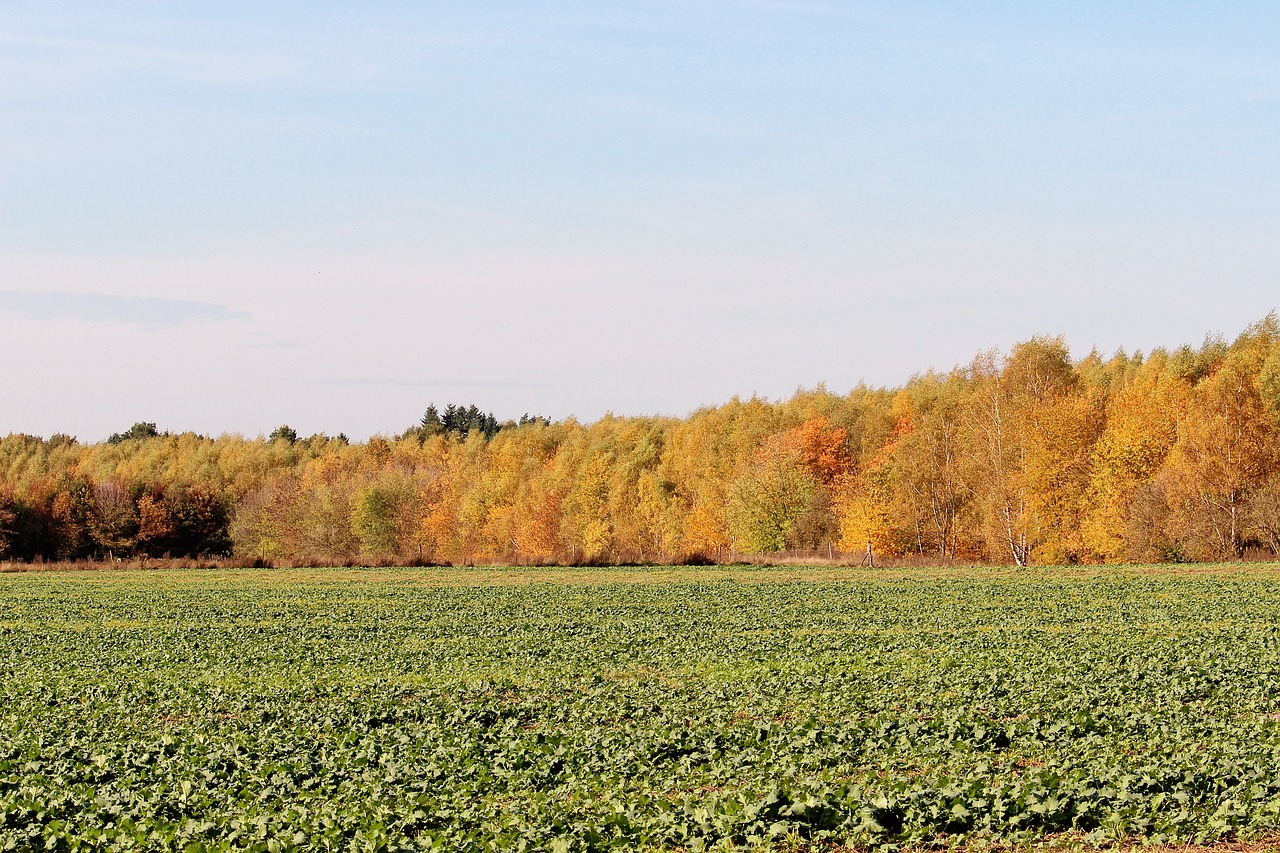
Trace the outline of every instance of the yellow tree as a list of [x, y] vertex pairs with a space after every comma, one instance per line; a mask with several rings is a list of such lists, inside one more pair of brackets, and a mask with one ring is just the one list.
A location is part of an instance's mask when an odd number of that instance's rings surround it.
[[564, 492], [554, 485], [550, 472], [551, 462], [544, 462], [536, 473], [532, 473], [523, 483], [516, 500], [513, 524], [513, 536], [517, 553], [526, 559], [543, 560], [553, 559], [560, 549], [560, 531], [562, 524]]
[[671, 552], [670, 545], [678, 534], [677, 515], [674, 511], [674, 485], [661, 474], [668, 422], [662, 419], [633, 418], [617, 422], [609, 439], [615, 456], [611, 481], [609, 514], [613, 520], [613, 537], [618, 554], [629, 559], [650, 559]]
[[847, 467], [838, 498], [840, 544], [841, 550], [858, 551], [870, 546], [875, 553], [893, 555], [902, 553], [904, 537], [901, 526], [893, 521], [896, 516], [894, 504], [894, 474], [900, 448], [914, 431], [914, 421], [908, 395], [901, 393], [895, 397], [893, 408], [896, 425], [876, 454], [864, 463], [855, 476]]
[[988, 549], [992, 558], [1009, 558], [1018, 566], [1028, 565], [1044, 534], [1032, 489], [1045, 483], [1029, 481], [1028, 456], [1037, 441], [1053, 440], [1036, 438], [1057, 401], [1073, 391], [1077, 383], [1066, 342], [1060, 338], [1036, 338], [1016, 345], [1003, 361], [992, 352], [977, 358], [971, 369], [971, 391], [965, 408], [967, 456], [970, 480], [983, 518]]
[[560, 531], [563, 519], [563, 502], [569, 486], [563, 477], [556, 475], [560, 468], [560, 452], [565, 442], [573, 440], [581, 429], [574, 423], [548, 425], [536, 421], [498, 436], [519, 446], [521, 472], [513, 501], [511, 520], [511, 535], [515, 551], [521, 558], [540, 561], [554, 559], [561, 549]]
[[[956, 557], [961, 547], [961, 516], [968, 504], [970, 491], [961, 471], [961, 438], [962, 416], [960, 404], [964, 384], [963, 377], [954, 374], [943, 379], [931, 374], [913, 381], [894, 407], [910, 418], [910, 430], [899, 429], [888, 474], [888, 485], [892, 495], [891, 510], [884, 508], [876, 515], [886, 526], [890, 517], [898, 519], [898, 528], [921, 555], [929, 552], [945, 559]], [[882, 537], [887, 535], [887, 528], [878, 528]]]
[[1256, 366], [1258, 390], [1271, 433], [1271, 471], [1262, 482], [1255, 485], [1247, 497], [1246, 520], [1249, 528], [1248, 535], [1266, 545], [1275, 557], [1280, 557], [1280, 317], [1273, 311], [1264, 319], [1250, 328], [1237, 344], [1248, 350], [1248, 363]]
[[603, 559], [610, 551], [613, 543], [613, 520], [610, 510], [611, 459], [604, 455], [591, 455], [579, 472], [571, 490], [564, 500], [562, 524], [563, 535], [570, 545], [573, 557], [591, 560]]
[[638, 499], [636, 510], [642, 520], [642, 528], [649, 538], [641, 544], [642, 555], [647, 551], [664, 560], [679, 553], [682, 543], [682, 534], [685, 528], [686, 507], [679, 498], [675, 483], [669, 479], [660, 468], [643, 472], [636, 485]]
[[971, 368], [970, 394], [964, 410], [967, 478], [974, 484], [975, 497], [981, 511], [989, 556], [998, 560], [1002, 556], [1021, 566], [1026, 565], [1030, 555], [1030, 518], [1020, 480], [1022, 465], [1021, 437], [1014, 404], [1000, 371], [996, 355], [989, 352], [975, 360]]
[[671, 428], [667, 433], [660, 469], [663, 478], [672, 485], [671, 514], [682, 520], [679, 548], [686, 553], [721, 553], [733, 544], [727, 512], [730, 501], [730, 486], [749, 464], [764, 440], [782, 426], [775, 407], [757, 398], [743, 401], [735, 399], [722, 407], [700, 410]]
[[564, 528], [571, 552], [581, 552], [593, 560], [608, 554], [615, 559], [647, 559], [664, 552], [663, 546], [676, 531], [662, 528], [672, 522], [668, 514], [674, 490], [661, 474], [666, 436], [666, 420], [650, 418], [621, 418], [610, 415], [578, 433], [565, 454], [565, 468], [574, 468], [563, 497]]
[[861, 552], [864, 547], [871, 547], [875, 554], [894, 555], [902, 553], [900, 532], [893, 523], [889, 504], [878, 492], [874, 486], [863, 485], [859, 490], [852, 491], [842, 499], [839, 523], [839, 546], [841, 550]]
[[353, 489], [350, 474], [341, 456], [336, 454], [317, 457], [304, 466], [293, 501], [291, 523], [298, 545], [298, 555], [310, 558], [344, 559], [352, 557], [359, 552], [359, 543], [351, 527], [351, 502]]
[[[1150, 486], [1176, 441], [1178, 421], [1186, 409], [1190, 388], [1183, 378], [1167, 368], [1167, 356], [1159, 350], [1136, 371], [1130, 384], [1114, 394], [1106, 404], [1105, 425], [1093, 449], [1090, 481], [1080, 525], [1081, 537], [1086, 548], [1109, 564], [1128, 559], [1158, 559], [1162, 550], [1163, 521]], [[1141, 513], [1134, 513], [1140, 490], [1148, 488]]]
[[289, 517], [292, 500], [296, 492], [296, 479], [291, 473], [278, 473], [267, 482], [243, 495], [235, 507], [230, 530], [234, 553], [266, 560], [284, 556], [292, 550]]
[[490, 560], [502, 558], [514, 550], [511, 528], [512, 512], [522, 464], [518, 446], [506, 439], [491, 441], [482, 431], [472, 430], [467, 437], [454, 445], [451, 456], [452, 462], [450, 473], [457, 498], [455, 516], [457, 557], [467, 560]]
[[1274, 431], [1259, 392], [1256, 376], [1237, 360], [1229, 360], [1218, 372], [1195, 388], [1191, 407], [1178, 429], [1178, 439], [1161, 475], [1172, 513], [1171, 525], [1192, 556], [1201, 559], [1229, 559], [1239, 556], [1243, 544], [1245, 500], [1251, 487], [1262, 483], [1273, 467]]
[[1094, 447], [1104, 423], [1100, 401], [1093, 400], [1080, 393], [1065, 391], [1034, 406], [1029, 413], [1031, 421], [1026, 432], [1026, 448], [1022, 485], [1027, 492], [1027, 509], [1035, 521], [1037, 534], [1032, 556], [1035, 561], [1042, 564], [1086, 562], [1092, 560], [1092, 553], [1083, 540], [1081, 526], [1086, 510]]

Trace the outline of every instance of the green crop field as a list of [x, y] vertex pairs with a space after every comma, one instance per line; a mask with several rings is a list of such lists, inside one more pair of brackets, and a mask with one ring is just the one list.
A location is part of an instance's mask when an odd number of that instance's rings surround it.
[[1053, 842], [1086, 846], [1136, 838], [1164, 844], [1274, 838], [1280, 829], [1280, 567], [1158, 570], [545, 569], [77, 573], [0, 575], [0, 848], [26, 850], [399, 850], [804, 849]]

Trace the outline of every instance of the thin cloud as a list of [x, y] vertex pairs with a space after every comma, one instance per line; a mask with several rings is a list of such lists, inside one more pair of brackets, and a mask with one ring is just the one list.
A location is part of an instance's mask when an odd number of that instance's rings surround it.
[[432, 379], [410, 380], [349, 378], [347, 379], [321, 379], [305, 380], [315, 384], [332, 387], [396, 387], [419, 388], [442, 387], [463, 387], [505, 390], [543, 389], [553, 387], [550, 383], [493, 380], [447, 379]]
[[[285, 57], [274, 55], [249, 55], [193, 49], [162, 48], [104, 40], [75, 38], [53, 38], [9, 32], [0, 32], [0, 45], [26, 52], [28, 60], [40, 61], [53, 54], [65, 60], [79, 59], [81, 72], [98, 74], [148, 71], [204, 83], [235, 84], [266, 82], [298, 78], [300, 73], [297, 63]], [[9, 56], [10, 63], [22, 63]]]
[[307, 349], [308, 345], [300, 343], [288, 341], [279, 341], [270, 343], [250, 344], [247, 348], [258, 349], [272, 349], [295, 350]]
[[32, 292], [28, 291], [0, 291], [0, 315], [16, 316], [45, 321], [72, 319], [88, 322], [115, 323], [160, 328], [248, 319], [250, 314], [220, 304], [155, 297], [137, 297], [95, 293], [80, 293], [61, 291]]

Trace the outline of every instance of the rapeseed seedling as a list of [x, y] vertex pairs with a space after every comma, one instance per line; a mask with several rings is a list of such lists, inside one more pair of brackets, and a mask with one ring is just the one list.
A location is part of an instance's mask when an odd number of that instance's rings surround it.
[[1130, 841], [1168, 845], [1265, 838], [1280, 829], [1280, 577], [1269, 568], [1183, 573], [1141, 569], [853, 573], [752, 569], [628, 570], [626, 577], [521, 569], [518, 582], [500, 570], [308, 571], [307, 577], [254, 571], [1, 577], [0, 848], [79, 850], [501, 850], [917, 848], [971, 844], [1001, 849], [1063, 842], [1086, 847]]

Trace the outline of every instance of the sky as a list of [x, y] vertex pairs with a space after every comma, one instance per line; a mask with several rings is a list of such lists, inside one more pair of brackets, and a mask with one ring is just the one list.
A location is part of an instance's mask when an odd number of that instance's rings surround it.
[[252, 2], [237, 0], [6, 0], [0, 7], [0, 432], [68, 433], [93, 442], [142, 420], [173, 431], [259, 435], [279, 425], [358, 438], [403, 431], [432, 403], [474, 403], [500, 417], [682, 414], [738, 396], [788, 397], [800, 387], [897, 386], [929, 368], [944, 370], [1038, 334], [1065, 335], [1076, 355], [1198, 343], [1215, 331], [1230, 338], [1280, 305], [1280, 5], [1269, 2], [813, 2], [781, 0], [650, 2]]

